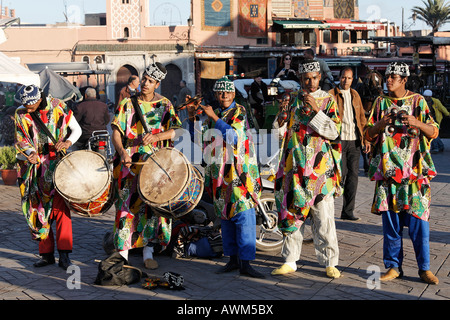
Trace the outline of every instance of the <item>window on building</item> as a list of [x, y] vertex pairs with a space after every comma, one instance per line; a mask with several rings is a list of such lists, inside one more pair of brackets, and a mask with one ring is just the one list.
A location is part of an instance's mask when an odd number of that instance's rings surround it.
[[129, 29], [130, 28], [126, 27], [124, 29], [124, 38], [129, 38]]
[[130, 0], [122, 0], [122, 4], [129, 4], [130, 2]]
[[316, 46], [316, 35], [314, 31], [315, 30], [305, 29], [303, 30], [299, 30], [281, 31], [276, 33], [276, 44], [280, 46]]
[[339, 41], [339, 31], [337, 30], [331, 30], [331, 43], [338, 43]]
[[96, 56], [95, 61], [95, 63], [99, 64], [103, 63], [103, 57], [101, 56]]
[[90, 63], [90, 59], [89, 56], [83, 56], [83, 57], [82, 61], [88, 63], [89, 64]]
[[358, 41], [358, 32], [353, 30], [354, 31], [350, 31], [350, 42], [353, 43], [357, 43]]
[[322, 34], [323, 36], [323, 42], [326, 43], [331, 43], [331, 31], [329, 30], [323, 30]]
[[343, 43], [349, 43], [350, 41], [350, 31], [346, 30], [345, 29], [342, 33], [343, 39]]
[[268, 38], [257, 38], [257, 44], [268, 44]]

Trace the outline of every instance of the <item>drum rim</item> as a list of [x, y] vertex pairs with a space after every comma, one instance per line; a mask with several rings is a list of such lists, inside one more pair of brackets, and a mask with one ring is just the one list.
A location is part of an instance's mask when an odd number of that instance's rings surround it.
[[90, 197], [81, 199], [76, 199], [72, 197], [65, 195], [62, 191], [58, 186], [56, 179], [56, 175], [57, 169], [64, 159], [72, 155], [76, 152], [86, 152], [94, 154], [102, 159], [107, 169], [109, 165], [107, 161], [101, 154], [90, 150], [77, 150], [67, 153], [56, 165], [53, 174], [53, 183], [57, 192], [65, 199], [70, 202], [79, 204], [83, 204], [87, 202], [91, 202], [95, 200], [100, 196], [110, 187], [111, 187], [112, 177], [110, 170], [107, 170], [108, 174], [108, 178], [106, 183], [98, 193]]
[[[159, 151], [164, 149], [169, 150], [174, 150], [180, 154], [185, 160], [185, 164], [187, 168], [188, 177], [187, 178], [183, 186], [177, 194], [170, 199], [175, 199], [180, 197], [184, 192], [189, 181], [191, 180], [192, 172], [191, 168], [192, 166], [187, 158], [182, 152], [175, 148], [169, 147], [165, 148], [162, 148], [157, 151], [149, 157], [145, 162], [149, 161], [151, 156], [155, 154]], [[143, 201], [147, 204], [153, 207], [156, 205], [160, 205], [169, 202], [155, 202], [148, 199], [142, 194], [141, 189], [141, 176], [142, 170], [140, 170], [138, 178], [138, 184], [137, 189], [140, 196]]]
[[[204, 180], [202, 175], [199, 169], [192, 165], [189, 166], [194, 170], [192, 170], [197, 179], [201, 181], [202, 182], [200, 185], [200, 190], [197, 199], [195, 200], [190, 208], [182, 213], [175, 215], [177, 216], [171, 215], [170, 211], [161, 208], [154, 207], [156, 206], [151, 206], [152, 210], [158, 215], [162, 216], [166, 218], [173, 218], [177, 219], [189, 213], [190, 212], [197, 206], [201, 199], [205, 188], [204, 185]], [[169, 205], [169, 202], [167, 202], [163, 205]]]

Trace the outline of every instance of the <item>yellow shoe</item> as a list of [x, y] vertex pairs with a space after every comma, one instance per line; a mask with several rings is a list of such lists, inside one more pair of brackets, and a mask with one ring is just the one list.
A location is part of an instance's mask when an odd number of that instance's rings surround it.
[[402, 273], [397, 272], [394, 268], [390, 268], [386, 273], [381, 276], [380, 277], [380, 281], [389, 281], [402, 276]]
[[286, 264], [283, 264], [282, 266], [278, 268], [273, 270], [271, 273], [273, 275], [282, 275], [295, 272], [296, 270], [293, 269], [293, 268]]
[[150, 269], [156, 269], [158, 268], [158, 264], [156, 260], [150, 259], [146, 259], [144, 262], [145, 268]]
[[338, 269], [334, 267], [326, 267], [326, 273], [328, 277], [333, 278], [339, 278], [341, 275]]
[[427, 270], [420, 273], [420, 279], [426, 283], [429, 284], [435, 284], [435, 285], [439, 284], [439, 280], [438, 279], [431, 271]]

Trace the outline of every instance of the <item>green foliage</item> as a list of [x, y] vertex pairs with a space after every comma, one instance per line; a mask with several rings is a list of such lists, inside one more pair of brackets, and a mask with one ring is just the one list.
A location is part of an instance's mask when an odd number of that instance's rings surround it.
[[0, 148], [0, 169], [14, 169], [16, 162], [17, 162], [16, 157], [16, 151], [14, 147], [12, 146], [5, 146]]
[[450, 4], [444, 0], [426, 0], [422, 1], [424, 7], [417, 6], [413, 7], [412, 11], [417, 15], [417, 19], [423, 21], [432, 28], [432, 32], [433, 34], [439, 30], [442, 26], [450, 21]]

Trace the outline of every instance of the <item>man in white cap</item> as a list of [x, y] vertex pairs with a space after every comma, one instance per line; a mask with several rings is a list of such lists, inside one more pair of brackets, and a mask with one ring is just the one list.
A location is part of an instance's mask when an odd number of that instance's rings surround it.
[[400, 62], [389, 63], [386, 73], [387, 96], [379, 96], [375, 101], [365, 129], [365, 138], [373, 144], [373, 155], [370, 164], [368, 174], [372, 181], [376, 181], [374, 198], [372, 206], [372, 213], [381, 215], [383, 227], [384, 240], [383, 247], [383, 258], [384, 264], [388, 271], [380, 277], [380, 281], [390, 281], [403, 275], [402, 265], [403, 261], [403, 240], [402, 233], [404, 226], [408, 227], [410, 237], [413, 243], [420, 277], [423, 281], [429, 284], [438, 284], [438, 279], [430, 270], [429, 223], [431, 195], [430, 180], [437, 175], [429, 148], [429, 142], [438, 136], [438, 127], [423, 96], [406, 89], [407, 78], [410, 74], [408, 64]]
[[272, 275], [282, 275], [295, 272], [297, 268], [296, 261], [300, 258], [306, 217], [311, 217], [311, 226], [316, 254], [319, 263], [325, 266], [326, 275], [331, 278], [340, 278], [340, 273], [337, 268], [339, 257], [339, 252], [334, 215], [334, 197], [339, 196], [341, 192], [340, 182], [341, 178], [341, 146], [339, 137], [341, 129], [341, 121], [338, 115], [338, 107], [332, 95], [320, 89], [319, 84], [321, 78], [319, 62], [312, 60], [305, 60], [299, 67], [302, 86], [305, 90], [304, 95], [300, 94], [295, 100], [291, 109], [284, 146], [281, 152], [281, 159], [275, 182], [275, 198], [279, 219], [279, 229], [283, 232], [284, 242], [281, 254], [284, 259], [284, 264], [272, 271]]
[[[113, 176], [116, 182], [118, 196], [116, 203], [116, 216], [114, 230], [114, 246], [124, 258], [128, 261], [128, 253], [130, 249], [143, 247], [143, 259], [146, 268], [155, 269], [159, 266], [153, 256], [154, 247], [159, 244], [163, 249], [168, 245], [171, 235], [171, 219], [156, 215], [146, 203], [140, 198], [137, 186], [137, 179], [143, 166], [132, 163], [146, 161], [153, 151], [164, 146], [172, 146], [172, 140], [175, 136], [175, 130], [181, 127], [181, 123], [170, 101], [156, 92], [167, 72], [161, 63], [157, 62], [149, 65], [144, 72], [141, 79], [141, 90], [136, 97], [126, 98], [120, 102], [114, 118], [111, 124], [113, 129], [112, 140], [116, 153], [113, 162]], [[139, 109], [141, 112], [144, 123], [139, 120]]]
[[[446, 107], [442, 104], [440, 100], [432, 97], [434, 93], [428, 89], [424, 91], [423, 95], [430, 109], [431, 114], [435, 121], [440, 127], [443, 117], [449, 117], [450, 114]], [[439, 136], [432, 140], [431, 145], [431, 149], [430, 151], [432, 154], [442, 152], [444, 151], [444, 145]]]
[[70, 211], [64, 199], [56, 190], [52, 179], [57, 163], [64, 155], [66, 150], [78, 140], [81, 135], [82, 131], [72, 112], [61, 100], [45, 96], [41, 89], [33, 85], [21, 87], [17, 93], [22, 106], [17, 109], [15, 118], [16, 128], [16, 147], [19, 151], [19, 181], [22, 200], [22, 209], [34, 240], [39, 240], [39, 252], [41, 259], [33, 265], [37, 267], [41, 267], [55, 263], [54, 252], [54, 236], [51, 225], [56, 220], [56, 242], [59, 255], [59, 266], [64, 269], [68, 268], [71, 263], [69, 256], [73, 248], [72, 225]]

